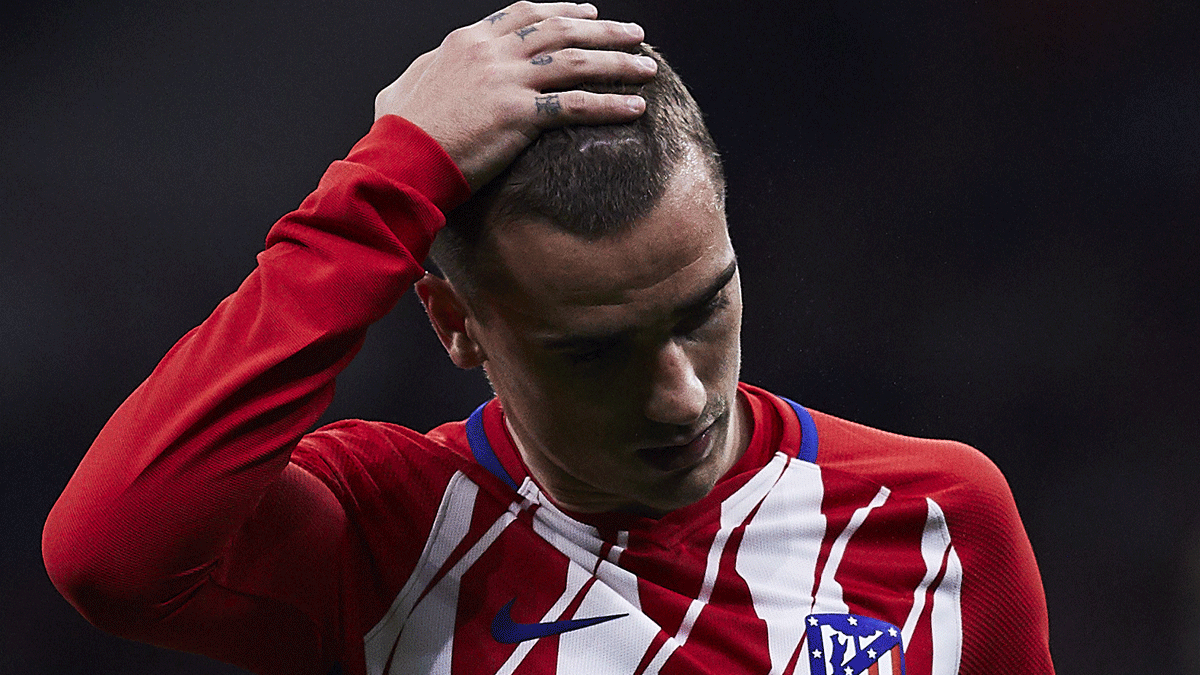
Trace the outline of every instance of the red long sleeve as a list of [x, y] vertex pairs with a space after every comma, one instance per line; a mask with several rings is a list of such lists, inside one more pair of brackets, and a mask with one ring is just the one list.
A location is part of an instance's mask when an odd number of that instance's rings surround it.
[[182, 338], [104, 427], [51, 512], [43, 534], [43, 555], [53, 583], [88, 619], [113, 633], [178, 649], [201, 652], [263, 672], [321, 672], [332, 661], [332, 646], [323, 644], [338, 619], [330, 566], [346, 518], [327, 487], [289, 461], [291, 450], [329, 404], [335, 377], [355, 354], [370, 324], [385, 314], [422, 271], [420, 264], [446, 212], [466, 198], [470, 189], [437, 143], [400, 117], [384, 117], [347, 157], [328, 168], [316, 191], [272, 228], [254, 273], [201, 325]]

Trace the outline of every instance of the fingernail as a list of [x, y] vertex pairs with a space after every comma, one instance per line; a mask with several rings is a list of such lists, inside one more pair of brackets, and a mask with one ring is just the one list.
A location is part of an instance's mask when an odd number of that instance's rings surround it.
[[645, 104], [644, 99], [639, 96], [631, 95], [624, 98], [625, 105], [630, 112], [640, 113], [644, 110]]
[[656, 70], [657, 64], [651, 57], [645, 56], [638, 56], [636, 59], [641, 68], [649, 71]]
[[626, 23], [625, 28], [626, 32], [631, 36], [641, 40], [644, 36], [644, 31], [637, 23]]

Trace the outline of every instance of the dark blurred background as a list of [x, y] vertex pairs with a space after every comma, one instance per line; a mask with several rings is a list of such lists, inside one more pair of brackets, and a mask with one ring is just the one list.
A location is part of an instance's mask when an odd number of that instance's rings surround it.
[[[1199, 491], [1196, 256], [1200, 255], [1200, 6], [1193, 0], [1009, 0], [945, 3], [922, 0], [819, 0], [809, 3], [612, 0], [599, 5], [604, 16], [639, 21], [695, 91], [727, 160], [731, 219], [746, 295], [744, 379], [834, 414], [900, 433], [959, 439], [983, 449], [1008, 475], [1041, 567], [1050, 609], [1053, 653], [1060, 673], [1200, 673], [1200, 520], [1192, 500]], [[50, 586], [40, 562], [39, 539], [43, 519], [102, 423], [178, 338], [197, 323], [250, 272], [269, 226], [311, 191], [324, 169], [370, 128], [374, 94], [450, 30], [499, 8], [495, 2], [152, 2], [11, 3], [0, 26], [0, 429], [0, 672], [18, 674], [237, 673], [229, 666], [111, 638], [88, 626]], [[329, 419], [348, 416], [393, 420], [422, 430], [469, 413], [488, 393], [480, 375], [453, 370], [410, 293], [376, 329], [341, 383]]]

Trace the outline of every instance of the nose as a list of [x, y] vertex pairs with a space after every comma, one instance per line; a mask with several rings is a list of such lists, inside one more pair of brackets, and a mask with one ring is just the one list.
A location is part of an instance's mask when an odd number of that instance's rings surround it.
[[651, 420], [659, 423], [683, 426], [694, 424], [704, 413], [708, 401], [704, 385], [696, 373], [692, 360], [684, 346], [675, 340], [669, 340], [658, 348], [650, 364], [649, 380], [650, 386], [645, 415]]

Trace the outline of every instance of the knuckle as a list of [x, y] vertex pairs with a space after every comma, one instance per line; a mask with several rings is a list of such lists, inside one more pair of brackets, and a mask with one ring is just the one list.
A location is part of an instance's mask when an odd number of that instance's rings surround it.
[[463, 44], [463, 50], [466, 58], [472, 62], [481, 63], [491, 62], [494, 49], [489, 41], [483, 40], [474, 40]]
[[558, 56], [565, 64], [577, 68], [586, 65], [588, 60], [588, 56], [585, 50], [573, 47], [561, 50]]
[[605, 30], [609, 38], [619, 42], [625, 42], [631, 40], [631, 34], [627, 24], [614, 21], [606, 22]]
[[561, 96], [561, 106], [563, 111], [568, 114], [574, 116], [580, 115], [588, 109], [587, 101], [588, 97], [587, 93], [579, 91], [575, 91]]
[[454, 30], [446, 36], [442, 43], [442, 48], [448, 51], [453, 52], [464, 50], [468, 50], [479, 45], [482, 39], [478, 34], [467, 27]]
[[468, 40], [469, 29], [466, 27], [460, 27], [447, 34], [443, 41], [443, 44], [458, 44]]
[[540, 22], [542, 29], [557, 33], [563, 33], [568, 32], [570, 28], [573, 24], [572, 20], [562, 16], [552, 16]]
[[508, 11], [515, 13], [519, 13], [522, 15], [527, 15], [533, 13], [536, 7], [535, 3], [531, 2], [528, 0], [520, 0], [509, 6]]

